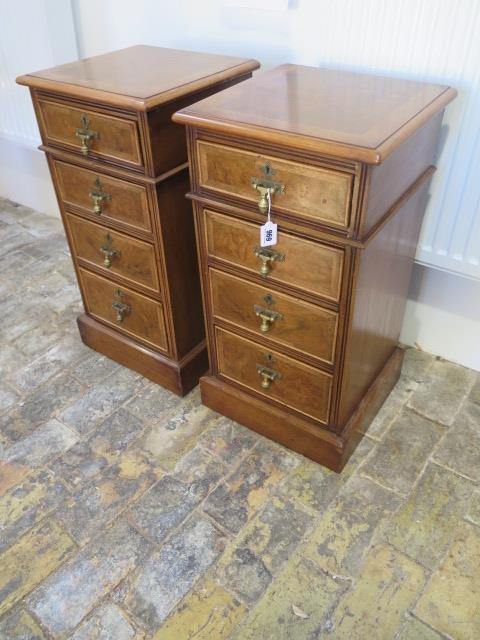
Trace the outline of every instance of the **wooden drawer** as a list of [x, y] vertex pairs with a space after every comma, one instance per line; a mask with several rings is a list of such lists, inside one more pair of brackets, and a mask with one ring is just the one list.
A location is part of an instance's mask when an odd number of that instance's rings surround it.
[[[59, 102], [42, 97], [38, 99], [39, 122], [45, 144], [65, 148], [76, 153], [116, 164], [120, 164], [134, 168], [143, 168], [143, 162], [137, 122], [136, 118], [120, 117], [88, 109], [68, 103]], [[84, 129], [93, 132], [94, 137], [89, 140], [88, 145], [89, 149], [87, 154], [82, 154], [82, 142], [76, 131]]]
[[[269, 263], [269, 273], [265, 277], [265, 282], [280, 283], [292, 286], [333, 301], [338, 302], [340, 295], [344, 256], [344, 251], [328, 245], [303, 239], [279, 231], [277, 245], [271, 249], [283, 256], [283, 260], [274, 260]], [[204, 210], [206, 242], [209, 255], [226, 263], [240, 267], [256, 274], [260, 273], [262, 260], [253, 253], [259, 244], [259, 227], [253, 224], [237, 220], [215, 212]]]
[[140, 284], [156, 293], [160, 291], [154, 246], [149, 243], [139, 240], [70, 214], [66, 214], [65, 219], [76, 257], [80, 260], [102, 268], [108, 273], [119, 275], [129, 280], [133, 283]]
[[95, 200], [90, 194], [102, 192], [106, 197], [99, 202], [101, 211], [98, 215], [106, 221], [117, 221], [139, 230], [151, 232], [152, 228], [146, 191], [145, 187], [114, 178], [107, 175], [92, 171], [51, 158], [50, 162], [61, 201], [67, 207], [79, 213], [94, 213]]
[[[163, 351], [167, 351], [167, 342], [164, 317], [162, 304], [132, 291], [124, 286], [120, 287], [106, 279], [83, 269], [79, 269], [80, 280], [84, 297], [86, 311], [95, 318], [99, 319], [121, 331]], [[117, 315], [117, 311], [112, 307], [112, 303], [125, 305], [124, 313], [120, 312], [121, 320]]]
[[267, 178], [285, 186], [285, 193], [271, 196], [273, 209], [292, 213], [296, 216], [343, 229], [349, 227], [353, 178], [351, 174], [250, 152], [232, 147], [212, 143], [199, 140], [197, 144], [200, 186], [214, 191], [243, 199], [252, 202], [258, 202], [261, 196], [251, 185], [252, 178], [266, 179], [265, 166], [269, 167], [271, 174]]
[[[257, 343], [237, 336], [217, 327], [216, 336], [217, 359], [219, 374], [239, 384], [324, 423], [328, 420], [332, 379], [330, 375], [286, 356], [278, 352], [269, 350]], [[258, 371], [258, 367], [265, 367], [279, 375], [280, 379], [274, 379], [266, 389], [262, 385], [263, 378]]]
[[[280, 293], [270, 288], [258, 286], [223, 272], [211, 269], [209, 278], [213, 318], [223, 320], [254, 332], [260, 337], [265, 336], [280, 344], [318, 358], [328, 363], [333, 362], [337, 328], [337, 314], [326, 309]], [[269, 318], [273, 318], [270, 323]]]

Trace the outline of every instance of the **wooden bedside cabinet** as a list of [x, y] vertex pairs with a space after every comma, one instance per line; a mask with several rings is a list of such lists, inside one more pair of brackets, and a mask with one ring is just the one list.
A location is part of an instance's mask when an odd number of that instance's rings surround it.
[[171, 115], [178, 109], [249, 77], [260, 64], [253, 60], [144, 46], [137, 46], [19, 77], [16, 82], [29, 86], [43, 142], [41, 148], [46, 152], [76, 271], [85, 309], [77, 321], [83, 341], [90, 346], [180, 395], [191, 389], [208, 366], [191, 205], [184, 197], [189, 188], [187, 154], [184, 128], [171, 122]]
[[[414, 256], [444, 107], [457, 95], [453, 89], [436, 85], [291, 65], [284, 65], [176, 112], [172, 119], [187, 126], [191, 167], [191, 195], [193, 199], [211, 371], [200, 380], [203, 403], [221, 413], [339, 472], [398, 378], [403, 354], [398, 342]], [[260, 228], [266, 221], [270, 205], [272, 221], [278, 225], [278, 239], [275, 245], [260, 246]]]

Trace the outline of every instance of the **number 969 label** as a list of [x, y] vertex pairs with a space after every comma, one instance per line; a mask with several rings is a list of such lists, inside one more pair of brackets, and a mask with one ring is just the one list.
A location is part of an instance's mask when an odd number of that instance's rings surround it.
[[277, 224], [270, 221], [268, 221], [260, 227], [260, 245], [263, 247], [276, 245], [277, 241]]

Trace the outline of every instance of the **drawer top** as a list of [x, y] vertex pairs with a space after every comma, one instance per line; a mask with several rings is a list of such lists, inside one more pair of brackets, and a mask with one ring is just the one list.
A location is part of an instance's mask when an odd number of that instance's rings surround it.
[[217, 83], [247, 74], [260, 66], [256, 60], [220, 55], [193, 52], [142, 45], [139, 45], [43, 70], [18, 77], [17, 83], [71, 97], [99, 100], [110, 105], [143, 110], [148, 110], [162, 104], [208, 87]]
[[378, 164], [404, 140], [455, 97], [457, 92], [450, 87], [407, 80], [287, 64], [268, 71], [259, 73], [254, 78], [180, 110], [173, 117], [174, 121], [226, 134], [239, 135], [247, 138], [369, 163]]

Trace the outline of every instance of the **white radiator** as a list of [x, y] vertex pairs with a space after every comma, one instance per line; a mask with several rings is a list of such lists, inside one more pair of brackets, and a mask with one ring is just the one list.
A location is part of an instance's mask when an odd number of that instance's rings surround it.
[[[450, 35], [443, 43], [442, 59], [444, 67], [444, 76], [459, 92], [457, 99], [447, 110], [444, 122], [449, 129], [445, 147], [440, 154], [437, 175], [433, 181], [431, 198], [422, 230], [417, 257], [419, 262], [480, 279], [480, 3], [476, 0], [463, 0], [458, 3], [451, 3], [451, 8], [443, 20], [448, 20], [449, 28], [444, 31]], [[429, 39], [424, 44], [425, 67], [433, 66], [435, 57], [440, 53]]]
[[421, 234], [417, 256], [419, 262], [449, 271], [480, 279], [480, 0], [404, 0], [400, 2], [393, 0], [335, 0], [301, 0], [292, 30], [294, 41], [292, 45], [296, 62], [397, 76], [454, 86], [460, 95], [447, 109], [443, 124], [449, 129], [444, 146], [437, 160], [438, 169], [432, 183], [430, 200]]

